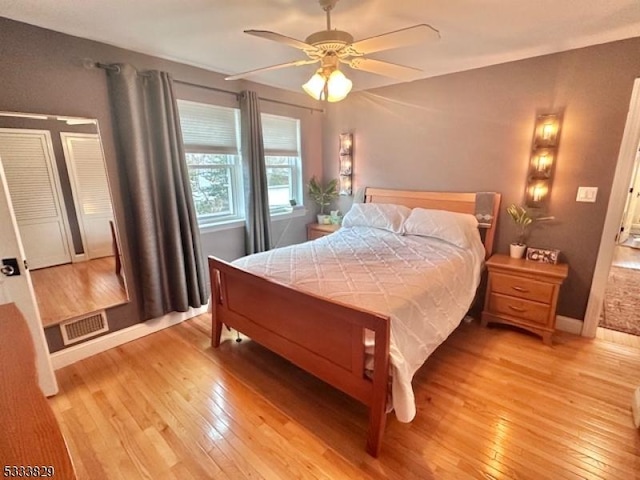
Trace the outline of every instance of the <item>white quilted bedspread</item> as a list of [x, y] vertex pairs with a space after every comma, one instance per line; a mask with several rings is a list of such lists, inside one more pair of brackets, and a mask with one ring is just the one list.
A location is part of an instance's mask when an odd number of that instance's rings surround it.
[[[472, 303], [479, 281], [485, 251], [479, 238], [473, 249], [465, 250], [434, 238], [415, 236], [405, 236], [370, 227], [350, 227], [313, 241], [248, 256], [232, 262], [238, 267], [308, 292], [389, 316], [391, 320], [390, 360], [392, 367], [392, 399], [397, 418], [402, 422], [410, 422], [416, 414], [415, 400], [411, 384], [414, 373], [458, 325]], [[372, 347], [372, 338], [366, 341], [368, 347]]]

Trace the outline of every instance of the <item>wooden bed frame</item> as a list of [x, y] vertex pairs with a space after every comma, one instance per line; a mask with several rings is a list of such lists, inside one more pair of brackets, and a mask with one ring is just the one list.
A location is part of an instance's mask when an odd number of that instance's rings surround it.
[[[219, 347], [223, 324], [233, 328], [310, 373], [368, 406], [370, 411], [366, 451], [376, 458], [379, 454], [386, 420], [386, 406], [388, 389], [390, 328], [389, 317], [323, 298], [244, 271], [220, 259], [209, 257], [212, 294], [212, 346]], [[365, 203], [388, 203], [474, 214], [476, 193], [419, 192], [366, 188]], [[375, 366], [372, 380], [364, 375], [365, 348], [364, 343], [365, 328], [375, 333], [374, 361]], [[495, 193], [493, 205], [493, 223], [486, 230], [483, 243], [488, 257], [492, 250], [500, 199], [500, 195]]]

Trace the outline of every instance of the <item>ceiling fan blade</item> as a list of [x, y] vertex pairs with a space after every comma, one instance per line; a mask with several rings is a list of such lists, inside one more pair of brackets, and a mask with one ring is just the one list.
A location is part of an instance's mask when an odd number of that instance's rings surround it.
[[426, 24], [420, 24], [414, 26], [372, 37], [355, 42], [346, 48], [354, 50], [357, 54], [362, 55], [406, 46], [429, 41], [437, 41], [440, 37], [439, 31]]
[[257, 69], [233, 75], [226, 77], [225, 80], [235, 80], [243, 78], [251, 75], [268, 71], [280, 69], [295, 66], [300, 66], [319, 62], [321, 60], [317, 59], [315, 60], [299, 60], [281, 64], [271, 66]]
[[360, 70], [405, 81], [410, 81], [415, 80], [421, 77], [422, 71], [418, 69], [388, 62], [360, 57], [357, 57], [345, 62], [352, 68], [356, 70]]
[[291, 37], [290, 37], [274, 32], [262, 30], [245, 30], [244, 33], [245, 33], [262, 38], [274, 41], [305, 51], [317, 51], [318, 49], [312, 45], [309, 44]]

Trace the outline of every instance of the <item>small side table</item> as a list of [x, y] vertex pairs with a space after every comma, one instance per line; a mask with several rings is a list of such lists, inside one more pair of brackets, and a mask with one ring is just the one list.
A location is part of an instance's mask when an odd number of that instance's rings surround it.
[[512, 258], [507, 255], [495, 254], [486, 263], [489, 274], [484, 310], [481, 317], [481, 325], [485, 326], [489, 323], [497, 323], [513, 325], [541, 336], [545, 344], [552, 345], [551, 339], [555, 329], [557, 304], [560, 287], [568, 274], [568, 264], [548, 264]]
[[312, 223], [307, 225], [307, 240], [314, 240], [330, 234], [336, 231], [340, 228], [340, 225], [332, 224], [324, 224]]

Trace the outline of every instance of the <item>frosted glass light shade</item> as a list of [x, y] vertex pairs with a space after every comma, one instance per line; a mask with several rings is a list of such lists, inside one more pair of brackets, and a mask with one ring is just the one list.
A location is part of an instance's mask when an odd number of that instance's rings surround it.
[[326, 80], [324, 76], [319, 73], [315, 73], [309, 80], [309, 81], [302, 86], [303, 90], [313, 98], [317, 100], [323, 100]]
[[328, 77], [322, 73], [322, 68], [309, 79], [309, 81], [302, 86], [303, 90], [313, 98], [317, 100], [326, 100], [330, 102], [336, 102], [344, 99], [352, 89], [352, 82], [338, 69], [334, 70]]
[[327, 100], [330, 102], [336, 102], [344, 99], [348, 95], [352, 88], [352, 83], [341, 71], [337, 69], [330, 74], [328, 81], [328, 96]]

